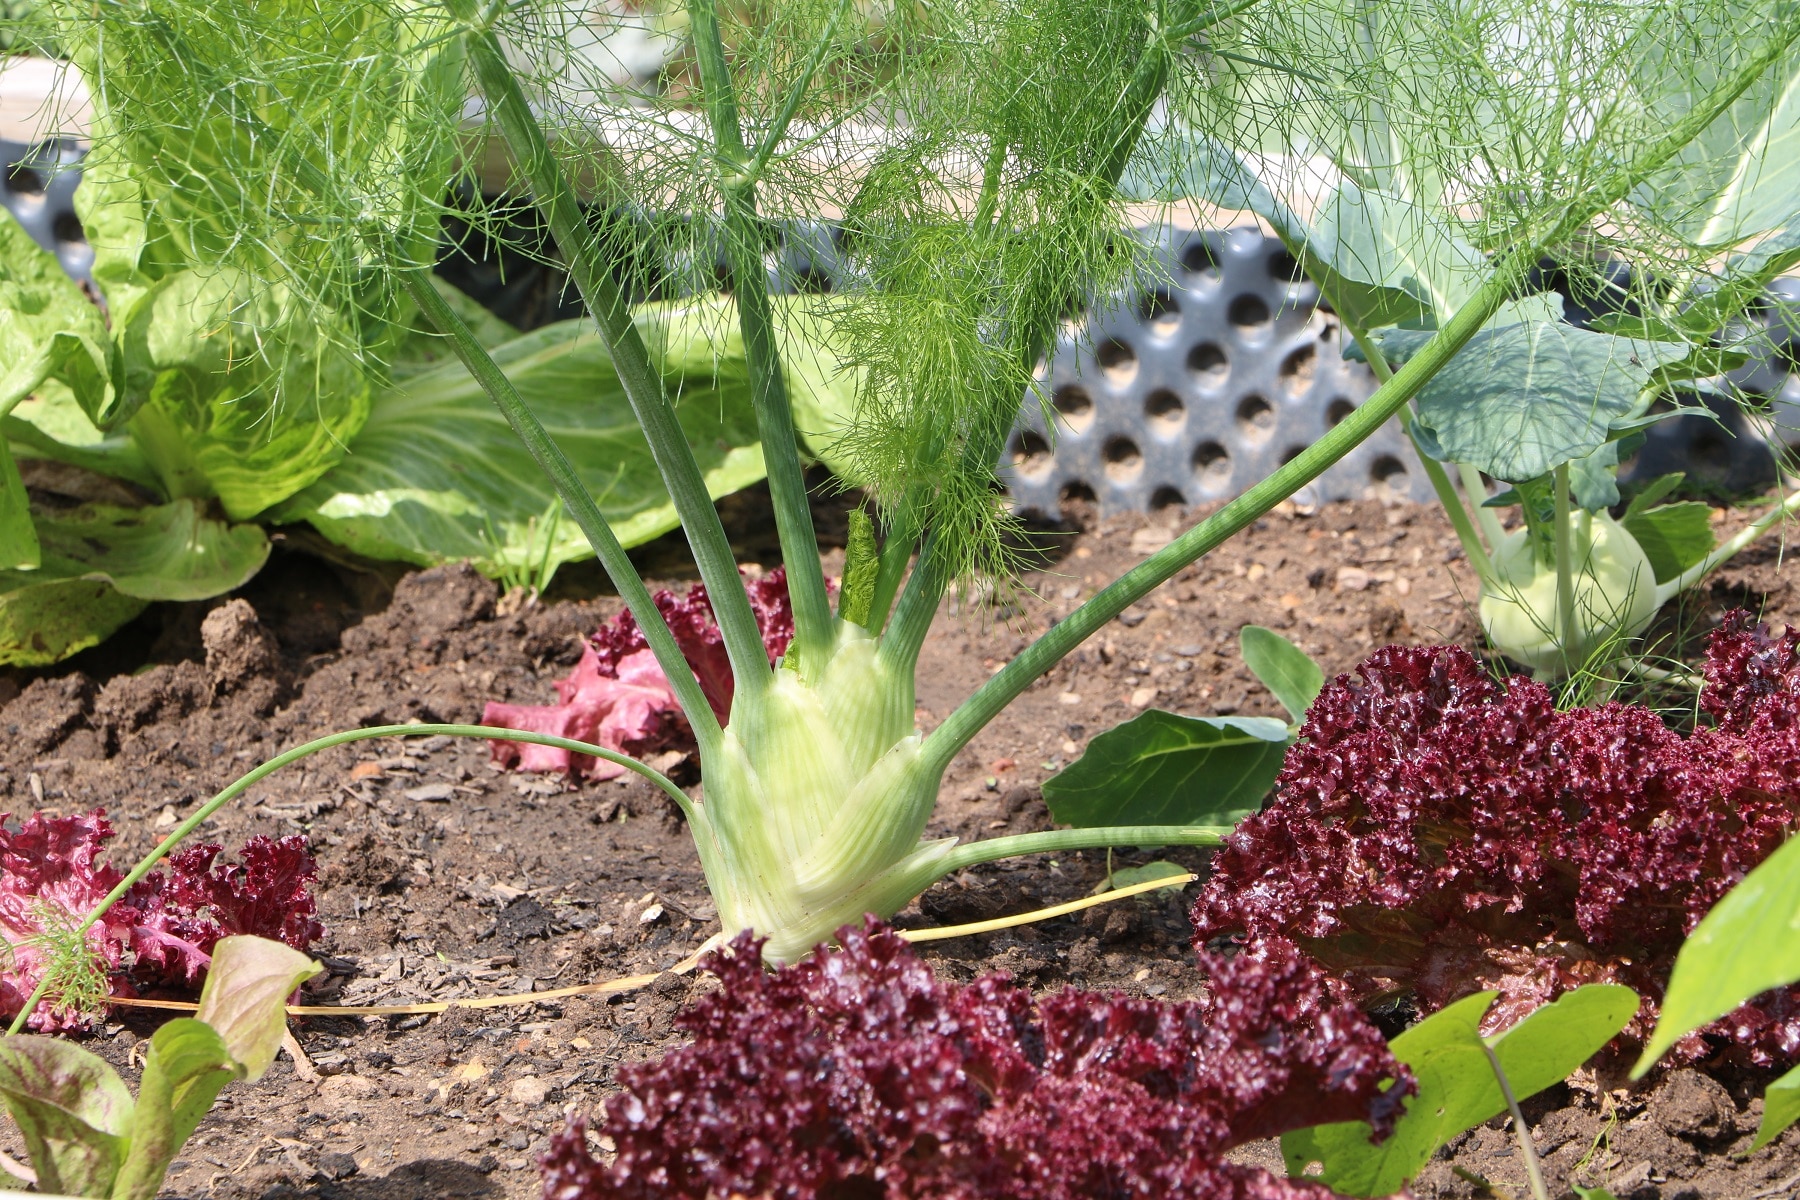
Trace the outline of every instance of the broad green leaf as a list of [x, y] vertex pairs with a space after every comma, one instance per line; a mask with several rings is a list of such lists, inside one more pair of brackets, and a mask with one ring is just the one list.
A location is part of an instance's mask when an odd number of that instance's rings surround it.
[[1578, 1184], [1570, 1183], [1570, 1188], [1580, 1200], [1615, 1200], [1614, 1196], [1604, 1187], [1586, 1187]]
[[1765, 1091], [1763, 1117], [1750, 1150], [1754, 1152], [1771, 1142], [1800, 1118], [1800, 1067], [1796, 1067], [1769, 1084]]
[[22, 666], [45, 666], [102, 642], [146, 608], [149, 601], [123, 595], [102, 578], [42, 578], [40, 572], [0, 572], [0, 663]]
[[[543, 516], [556, 494], [498, 410], [459, 362], [400, 380], [378, 397], [373, 412], [342, 463], [276, 512], [281, 520], [306, 520], [332, 541], [367, 556], [424, 564], [468, 558], [489, 575], [535, 566], [546, 560]], [[574, 466], [625, 546], [637, 545], [678, 526], [678, 518], [602, 342], [587, 320], [574, 320], [547, 326], [495, 348], [493, 355]], [[676, 410], [713, 496], [722, 496], [762, 479], [764, 470], [747, 376], [730, 308], [714, 301], [651, 306], [638, 316], [653, 349], [659, 349], [672, 392], [680, 388]], [[573, 521], [560, 521], [547, 556], [552, 567], [593, 553]]]
[[30, 511], [28, 494], [14, 458], [4, 439], [0, 439], [0, 570], [35, 570], [40, 564], [40, 547]]
[[1701, 561], [1714, 549], [1715, 541], [1710, 520], [1711, 510], [1709, 505], [1697, 501], [1658, 506], [1629, 513], [1620, 523], [1638, 542], [1652, 566], [1657, 584], [1664, 583]]
[[1677, 1041], [1765, 991], [1800, 980], [1800, 858], [1800, 838], [1791, 838], [1722, 897], [1689, 935], [1678, 956], [1661, 1007], [1661, 1016], [1632, 1074], [1640, 1078]]
[[1396, 1037], [1390, 1045], [1396, 1057], [1413, 1069], [1420, 1087], [1392, 1135], [1377, 1147], [1367, 1123], [1355, 1122], [1319, 1127], [1283, 1137], [1283, 1151], [1292, 1172], [1316, 1160], [1324, 1164], [1323, 1181], [1336, 1190], [1359, 1196], [1385, 1195], [1400, 1189], [1419, 1172], [1439, 1145], [1505, 1111], [1505, 1099], [1482, 1044], [1491, 1048], [1519, 1100], [1560, 1082], [1615, 1037], [1638, 1009], [1639, 999], [1630, 989], [1614, 985], [1587, 985], [1568, 993], [1497, 1035], [1482, 1040], [1478, 1026], [1496, 993], [1484, 992], [1457, 1002]]
[[232, 526], [205, 516], [197, 502], [187, 500], [138, 510], [91, 504], [64, 514], [39, 514], [35, 525], [42, 548], [42, 567], [32, 571], [0, 571], [0, 662], [43, 666], [99, 642], [141, 611], [148, 600], [201, 600], [239, 587], [259, 570], [270, 549], [261, 528], [251, 525]]
[[0, 422], [0, 428], [18, 460], [43, 459], [65, 463], [138, 484], [154, 495], [161, 493], [161, 481], [145, 461], [135, 441], [124, 431], [104, 432], [93, 424], [68, 388], [57, 381], [47, 381]]
[[1289, 1132], [1280, 1141], [1289, 1174], [1302, 1175], [1311, 1163], [1320, 1162], [1323, 1171], [1315, 1177], [1335, 1191], [1352, 1196], [1386, 1196], [1400, 1190], [1423, 1167], [1436, 1147], [1455, 1134], [1446, 1132], [1459, 1093], [1484, 1074], [1491, 1080], [1492, 1072], [1480, 1044], [1479, 1023], [1498, 993], [1486, 990], [1453, 1003], [1390, 1040], [1390, 1050], [1413, 1074], [1418, 1090], [1405, 1100], [1405, 1111], [1390, 1135], [1378, 1144], [1372, 1143], [1372, 1129], [1366, 1122], [1343, 1122]]
[[[457, 361], [448, 339], [436, 332], [408, 298], [407, 307], [410, 318], [396, 338], [387, 359], [390, 376], [394, 379], [402, 379]], [[521, 336], [523, 331], [501, 319], [461, 290], [434, 273], [430, 277], [431, 284], [470, 329], [482, 345], [491, 350]]]
[[1095, 737], [1081, 758], [1044, 782], [1043, 793], [1054, 819], [1080, 828], [1116, 825], [1229, 825], [1257, 810], [1279, 771], [1291, 736], [1285, 724], [1274, 719], [1231, 717], [1193, 718], [1153, 709]]
[[115, 1072], [98, 1057], [61, 1039], [30, 1035], [0, 1038], [0, 1098], [20, 1129], [41, 1190], [89, 1196], [107, 1196], [124, 1156], [134, 1105], [131, 1095]]
[[[1800, 50], [1791, 50], [1748, 87], [1733, 104], [1633, 193], [1632, 202], [1673, 226], [1683, 237], [1708, 250], [1737, 249], [1747, 240], [1791, 225], [1800, 215]], [[1714, 83], [1726, 64], [1703, 64], [1698, 77], [1690, 64], [1675, 68], [1666, 60], [1669, 54], [1691, 55], [1688, 45], [1651, 44], [1637, 64], [1648, 93], [1658, 98], [1660, 111], [1672, 120], [1685, 116], [1705, 94], [1694, 83]]]
[[169, 496], [218, 497], [228, 516], [240, 520], [256, 515], [322, 477], [341, 457], [370, 412], [371, 388], [352, 348], [352, 335], [331, 312], [309, 306], [285, 287], [256, 280], [236, 270], [180, 271], [156, 282], [139, 301], [121, 335], [128, 395], [139, 405], [130, 429]]
[[259, 569], [269, 553], [266, 535], [255, 525], [230, 525], [205, 515], [203, 506], [188, 499], [163, 505], [134, 509], [94, 504], [56, 515], [39, 514], [36, 524], [44, 551], [44, 565], [36, 574], [103, 578], [123, 594], [145, 600], [201, 600], [242, 586]]
[[[1429, 432], [1434, 455], [1472, 465], [1494, 477], [1513, 482], [1542, 476], [1560, 464], [1592, 455], [1607, 442], [1611, 427], [1635, 414], [1642, 388], [1657, 367], [1686, 356], [1687, 346], [1620, 338], [1547, 321], [1530, 321], [1486, 328], [1479, 333], [1419, 392], [1418, 426]], [[1388, 356], [1405, 360], [1433, 336], [1423, 331], [1388, 329], [1374, 335]]]
[[1318, 664], [1284, 636], [1263, 627], [1247, 624], [1240, 632], [1240, 651], [1246, 665], [1287, 710], [1296, 724], [1303, 720], [1307, 710], [1323, 688], [1324, 676]]
[[221, 939], [216, 945], [195, 1017], [218, 1032], [240, 1078], [256, 1081], [268, 1069], [281, 1043], [286, 1021], [285, 1000], [299, 985], [324, 969], [308, 956], [281, 943], [253, 936], [240, 935]]
[[[1422, 309], [1442, 322], [1476, 291], [1487, 273], [1486, 260], [1478, 250], [1417, 203], [1345, 182], [1327, 198], [1306, 241], [1307, 252], [1346, 286], [1332, 287], [1320, 280], [1336, 303], [1340, 298], [1354, 307], [1344, 315], [1362, 330], [1401, 322]], [[1409, 296], [1416, 312], [1407, 315], [1404, 305], [1373, 306], [1361, 298], [1362, 293]]]
[[235, 1076], [234, 1065], [217, 1031], [194, 1018], [178, 1018], [157, 1029], [147, 1054], [126, 1155], [111, 1192], [112, 1200], [155, 1200], [170, 1163], [211, 1106], [220, 1089]]
[[116, 419], [115, 357], [102, 312], [65, 273], [53, 255], [42, 249], [4, 209], [0, 209], [0, 414], [50, 380], [60, 381], [70, 388], [85, 410], [98, 419]]

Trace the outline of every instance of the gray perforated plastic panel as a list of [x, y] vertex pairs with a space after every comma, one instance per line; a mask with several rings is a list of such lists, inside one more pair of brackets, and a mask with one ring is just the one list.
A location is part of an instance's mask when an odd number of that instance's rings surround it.
[[[1105, 513], [1225, 499], [1247, 488], [1314, 441], [1368, 397], [1376, 384], [1367, 366], [1342, 359], [1337, 321], [1318, 307], [1319, 294], [1278, 242], [1251, 228], [1223, 232], [1166, 232], [1157, 239], [1157, 278], [1143, 289], [1090, 311], [1084, 328], [1069, 329], [1051, 354], [1045, 386], [1053, 409], [1053, 431], [1040, 404], [1029, 400], [1002, 468], [1018, 509], [1053, 514], [1068, 496], [1093, 496]], [[1396, 426], [1381, 429], [1296, 497], [1303, 501], [1361, 498], [1427, 499], [1431, 490], [1414, 452]]]
[[92, 253], [75, 212], [73, 198], [80, 176], [81, 149], [71, 143], [55, 141], [32, 146], [0, 139], [0, 202], [40, 246], [55, 254], [66, 272], [76, 280], [91, 284]]
[[[1000, 465], [1018, 509], [1054, 515], [1067, 496], [1092, 496], [1106, 513], [1225, 499], [1247, 488], [1324, 433], [1372, 392], [1375, 380], [1364, 365], [1342, 360], [1339, 327], [1278, 241], [1249, 228], [1223, 232], [1162, 231], [1153, 235], [1160, 269], [1143, 289], [1096, 306], [1061, 336], [1050, 357], [1045, 385], [1052, 413], [1030, 396]], [[1625, 477], [1642, 478], [1682, 469], [1702, 483], [1737, 492], [1773, 480], [1775, 471], [1763, 434], [1724, 398], [1694, 396], [1688, 402], [1709, 404], [1717, 419], [1691, 414], [1655, 425]], [[0, 140], [0, 204], [79, 281], [91, 283], [92, 256], [73, 205], [83, 149], [65, 140], [32, 146]], [[1774, 436], [1800, 443], [1800, 279], [1777, 280], [1762, 320], [1771, 334], [1751, 362], [1725, 379], [1769, 403]], [[1302, 502], [1368, 497], [1427, 500], [1430, 487], [1405, 436], [1391, 422], [1298, 495]], [[830, 226], [785, 224], [768, 264], [769, 286], [776, 291], [830, 291], [853, 285]], [[713, 287], [724, 264], [669, 263], [677, 287]]]

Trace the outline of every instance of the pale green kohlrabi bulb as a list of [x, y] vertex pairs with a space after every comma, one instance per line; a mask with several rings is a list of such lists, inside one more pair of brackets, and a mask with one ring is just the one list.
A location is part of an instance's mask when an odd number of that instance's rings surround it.
[[1653, 568], [1635, 538], [1606, 513], [1581, 513], [1572, 524], [1576, 644], [1564, 646], [1556, 566], [1539, 562], [1524, 528], [1507, 535], [1492, 557], [1496, 580], [1483, 589], [1478, 610], [1490, 646], [1531, 669], [1538, 678], [1557, 678], [1584, 664], [1593, 652], [1608, 641], [1637, 636], [1649, 625], [1659, 606]]

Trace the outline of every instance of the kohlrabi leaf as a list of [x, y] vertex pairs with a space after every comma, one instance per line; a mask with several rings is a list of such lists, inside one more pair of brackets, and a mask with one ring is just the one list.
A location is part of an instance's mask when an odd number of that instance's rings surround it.
[[21, 1132], [41, 1191], [92, 1197], [108, 1196], [126, 1151], [135, 1102], [115, 1071], [97, 1056], [66, 1041], [46, 1036], [23, 1035], [0, 1038], [0, 1098]]
[[1055, 821], [1073, 826], [1152, 825], [1229, 826], [1259, 807], [1280, 769], [1290, 735], [1284, 723], [1270, 718], [1240, 717], [1193, 718], [1153, 709], [1095, 737], [1081, 758], [1043, 783], [1043, 795]]
[[211, 1106], [221, 1088], [235, 1077], [234, 1065], [219, 1034], [210, 1026], [194, 1018], [178, 1018], [163, 1025], [153, 1036], [145, 1061], [126, 1156], [110, 1194], [113, 1200], [153, 1200], [161, 1188], [169, 1164]]
[[[1630, 201], [1705, 250], [1739, 250], [1747, 240], [1791, 226], [1800, 216], [1800, 50], [1791, 50], [1762, 73], [1725, 111], [1634, 191]], [[1705, 93], [1693, 85], [1691, 68], [1670, 64], [1668, 56], [1692, 53], [1685, 45], [1656, 45], [1634, 60], [1646, 96], [1654, 97], [1657, 110], [1673, 122], [1687, 115]], [[1724, 64], [1710, 64], [1713, 72], [1724, 70]]]
[[1753, 1143], [1750, 1149], [1752, 1153], [1769, 1143], [1800, 1119], [1800, 1066], [1790, 1070], [1768, 1085], [1765, 1091], [1763, 1116]]
[[114, 352], [103, 314], [46, 250], [40, 248], [11, 215], [0, 208], [0, 414], [50, 380], [62, 381], [96, 420], [116, 420], [119, 414]]
[[1240, 651], [1246, 665], [1288, 711], [1297, 725], [1304, 717], [1305, 713], [1324, 686], [1324, 675], [1317, 663], [1285, 637], [1264, 627], [1246, 624], [1240, 632]]
[[1620, 522], [1642, 548], [1653, 569], [1656, 582], [1660, 584], [1676, 577], [1705, 558], [1715, 548], [1710, 506], [1698, 501], [1659, 506], [1628, 513]]
[[1615, 1037], [1636, 1012], [1640, 1001], [1634, 991], [1617, 985], [1588, 985], [1572, 990], [1499, 1034], [1482, 1039], [1478, 1024], [1497, 993], [1482, 992], [1449, 1006], [1394, 1038], [1389, 1045], [1396, 1057], [1413, 1069], [1421, 1090], [1406, 1102], [1406, 1113], [1388, 1140], [1376, 1146], [1367, 1123], [1321, 1126], [1283, 1137], [1283, 1154], [1293, 1172], [1315, 1161], [1323, 1163], [1322, 1180], [1337, 1191], [1358, 1196], [1386, 1195], [1398, 1190], [1419, 1173], [1437, 1146], [1505, 1111], [1506, 1103], [1483, 1042], [1507, 1076], [1515, 1097], [1521, 1100], [1561, 1081]]
[[1293, 253], [1305, 255], [1308, 268], [1337, 311], [1357, 329], [1415, 322], [1430, 313], [1443, 320], [1479, 286], [1486, 265], [1481, 253], [1418, 204], [1344, 180], [1314, 208], [1313, 220], [1303, 219], [1259, 177], [1249, 162], [1210, 138], [1169, 135], [1146, 141], [1121, 182], [1121, 192], [1133, 199], [1163, 201], [1196, 199], [1222, 207], [1251, 210], [1270, 224]]
[[33, 571], [0, 571], [0, 662], [22, 665], [46, 665], [99, 642], [137, 614], [149, 600], [196, 600], [218, 595], [242, 585], [259, 570], [269, 551], [267, 537], [255, 525], [230, 525], [206, 516], [198, 502], [186, 500], [136, 510], [93, 504], [62, 514], [38, 514], [35, 525], [42, 549], [42, 566]]
[[[279, 520], [305, 520], [334, 542], [361, 554], [428, 565], [467, 558], [490, 575], [590, 557], [593, 551], [572, 521], [560, 521], [546, 548], [545, 519], [555, 492], [498, 410], [459, 361], [399, 381], [379, 395], [369, 421], [332, 472], [276, 510]], [[593, 323], [582, 318], [547, 326], [494, 348], [493, 355], [582, 478], [624, 546], [638, 545], [677, 526], [675, 509]], [[747, 376], [730, 310], [716, 302], [652, 306], [639, 317], [653, 351], [659, 350], [677, 411], [712, 495], [720, 497], [762, 479], [764, 468]]]
[[195, 1017], [217, 1031], [240, 1079], [258, 1080], [273, 1061], [286, 1027], [286, 999], [299, 985], [324, 969], [307, 955], [271, 939], [244, 935], [222, 938], [216, 945]]
[[[1353, 306], [1346, 318], [1365, 330], [1406, 320], [1422, 311], [1431, 313], [1441, 324], [1481, 285], [1487, 269], [1483, 254], [1421, 205], [1345, 182], [1322, 204], [1305, 247], [1309, 255], [1342, 283], [1320, 280], [1334, 301]], [[1408, 297], [1415, 312], [1409, 314], [1399, 296]]]
[[[1470, 464], [1494, 477], [1510, 481], [1536, 478], [1561, 464], [1593, 454], [1606, 443], [1613, 425], [1635, 414], [1642, 389], [1655, 368], [1688, 355], [1686, 345], [1621, 338], [1580, 329], [1558, 322], [1536, 320], [1490, 327], [1479, 332], [1419, 393], [1417, 425], [1430, 433], [1430, 444], [1448, 460]], [[1387, 329], [1374, 336], [1389, 358], [1407, 359], [1433, 336], [1425, 331]]]
[[0, 570], [35, 570], [40, 564], [40, 547], [29, 505], [29, 497], [15, 460], [4, 438], [0, 438]]
[[352, 347], [352, 333], [332, 314], [307, 305], [286, 288], [224, 269], [179, 271], [156, 282], [138, 303], [121, 335], [128, 394], [140, 406], [130, 425], [140, 447], [170, 496], [216, 497], [234, 520], [252, 517], [314, 482], [334, 465], [369, 416], [371, 387]]
[[1800, 838], [1791, 838], [1719, 899], [1688, 937], [1677, 957], [1661, 1007], [1661, 1016], [1632, 1074], [1639, 1078], [1677, 1041], [1763, 992], [1800, 980], [1800, 856]]

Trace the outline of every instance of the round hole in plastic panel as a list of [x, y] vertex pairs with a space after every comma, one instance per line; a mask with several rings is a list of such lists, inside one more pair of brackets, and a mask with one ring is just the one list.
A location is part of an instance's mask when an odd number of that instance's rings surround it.
[[1138, 356], [1130, 344], [1117, 338], [1109, 338], [1098, 345], [1095, 350], [1095, 358], [1108, 383], [1115, 388], [1128, 387], [1138, 374]]
[[1103, 449], [1104, 471], [1107, 478], [1115, 484], [1128, 484], [1135, 481], [1143, 472], [1144, 457], [1137, 443], [1128, 437], [1114, 436], [1107, 441]]
[[1149, 507], [1151, 511], [1164, 511], [1169, 509], [1186, 507], [1187, 502], [1182, 490], [1171, 485], [1163, 485], [1156, 488], [1150, 497]]
[[1229, 361], [1224, 351], [1217, 345], [1210, 342], [1203, 342], [1194, 346], [1187, 355], [1186, 365], [1198, 386], [1207, 390], [1216, 390], [1224, 386], [1230, 374]]
[[1241, 437], [1251, 444], [1260, 444], [1268, 441], [1274, 434], [1277, 422], [1276, 414], [1271, 404], [1260, 395], [1250, 395], [1240, 400], [1235, 412], [1235, 420]]
[[1068, 384], [1056, 389], [1053, 395], [1053, 405], [1058, 415], [1058, 422], [1064, 432], [1077, 435], [1084, 433], [1093, 425], [1095, 407], [1093, 399], [1085, 388], [1074, 384]]
[[1208, 241], [1201, 237], [1193, 237], [1182, 251], [1180, 261], [1184, 271], [1202, 282], [1216, 282], [1220, 276], [1220, 267], [1217, 253]]
[[1209, 495], [1218, 495], [1230, 487], [1233, 469], [1230, 454], [1219, 442], [1209, 440], [1201, 443], [1196, 448], [1192, 457], [1192, 468], [1200, 488]]
[[1408, 490], [1409, 472], [1405, 464], [1395, 455], [1379, 455], [1371, 464], [1369, 472], [1371, 487], [1377, 499], [1404, 498]]
[[1153, 336], [1162, 339], [1170, 338], [1179, 330], [1181, 319], [1181, 310], [1173, 295], [1165, 289], [1148, 293], [1139, 300], [1138, 313], [1140, 322], [1147, 327]]
[[1289, 352], [1281, 361], [1279, 375], [1282, 389], [1290, 398], [1302, 398], [1311, 390], [1318, 365], [1318, 346], [1314, 343], [1306, 343]]
[[1015, 434], [1012, 451], [1013, 470], [1028, 478], [1042, 478], [1048, 475], [1054, 464], [1054, 457], [1050, 443], [1041, 435], [1028, 429]]
[[1144, 413], [1146, 424], [1151, 431], [1161, 438], [1167, 439], [1179, 434], [1186, 419], [1186, 406], [1179, 395], [1170, 389], [1160, 388], [1149, 394], [1145, 402]]
[[1334, 427], [1354, 412], [1357, 407], [1355, 403], [1347, 398], [1339, 396], [1332, 399], [1326, 408], [1326, 420], [1328, 427]]
[[1247, 293], [1236, 296], [1231, 302], [1227, 316], [1231, 324], [1242, 330], [1258, 330], [1268, 325], [1272, 319], [1271, 307], [1262, 297]]

